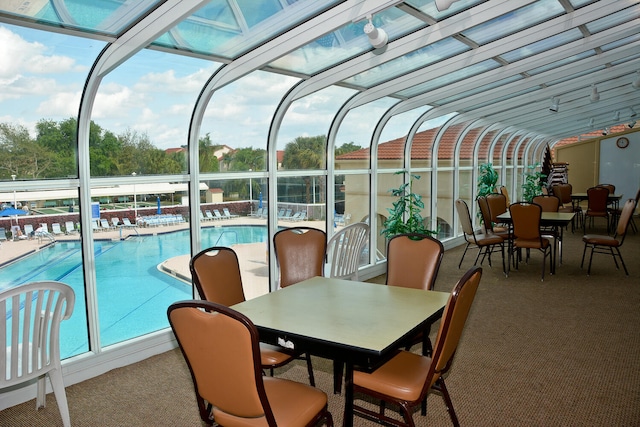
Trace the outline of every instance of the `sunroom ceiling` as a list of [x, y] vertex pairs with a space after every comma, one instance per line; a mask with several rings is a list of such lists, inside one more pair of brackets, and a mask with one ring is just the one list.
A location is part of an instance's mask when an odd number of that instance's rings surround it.
[[[640, 105], [640, 1], [622, 0], [459, 0], [444, 11], [438, 11], [433, 0], [384, 1], [380, 0], [165, 0], [50, 0], [8, 0], [0, 3], [0, 21], [132, 45], [131, 51], [148, 47], [180, 54], [209, 58], [226, 64], [210, 89], [214, 90], [258, 69], [295, 75], [306, 81], [296, 89], [298, 98], [331, 85], [342, 85], [361, 91], [351, 100], [352, 108], [385, 97], [397, 98], [394, 114], [425, 106], [432, 107], [431, 118], [458, 112], [466, 119], [481, 119], [483, 123], [511, 128], [555, 140], [634, 121]], [[390, 42], [380, 50], [372, 48], [363, 29], [370, 14], [375, 26], [387, 32]], [[160, 24], [159, 37], [142, 36], [150, 16]], [[591, 102], [592, 84], [598, 89], [600, 101]], [[554, 97], [558, 102], [558, 112], [549, 111]], [[182, 14], [172, 13], [180, 3]]]

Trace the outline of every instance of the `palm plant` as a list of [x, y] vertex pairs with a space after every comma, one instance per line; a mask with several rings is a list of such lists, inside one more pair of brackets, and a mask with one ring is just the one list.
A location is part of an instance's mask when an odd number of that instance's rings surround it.
[[[397, 197], [397, 200], [392, 204], [392, 208], [388, 208], [389, 215], [383, 224], [384, 228], [380, 233], [388, 238], [398, 234], [411, 233], [429, 234], [433, 235], [437, 233], [425, 227], [423, 218], [421, 212], [424, 208], [424, 203], [421, 195], [414, 193], [412, 189], [414, 179], [420, 179], [419, 175], [410, 175], [409, 181], [404, 183], [397, 188], [389, 190], [393, 196]], [[404, 174], [406, 171], [399, 171], [394, 174]]]

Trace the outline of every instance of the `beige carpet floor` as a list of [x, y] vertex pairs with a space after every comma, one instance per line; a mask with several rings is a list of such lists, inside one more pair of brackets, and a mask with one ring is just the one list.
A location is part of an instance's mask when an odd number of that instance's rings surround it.
[[[640, 234], [630, 233], [622, 249], [630, 274], [627, 278], [622, 270], [616, 270], [611, 257], [596, 254], [591, 276], [579, 268], [582, 249], [581, 234], [568, 232], [564, 243], [564, 264], [558, 267], [557, 274], [540, 280], [540, 255], [533, 252], [531, 262], [504, 278], [497, 258], [492, 269], [485, 263], [482, 281], [447, 383], [462, 426], [640, 426], [640, 272]], [[178, 349], [66, 388], [73, 426], [200, 426], [190, 376]], [[55, 399], [51, 393], [46, 409], [35, 411], [35, 400], [0, 411], [0, 426], [61, 426]], [[314, 358], [314, 370], [318, 387], [329, 394], [331, 412], [337, 425], [341, 425], [343, 405], [341, 395], [332, 394], [332, 366], [329, 360]], [[475, 254], [468, 254], [461, 270], [456, 267], [463, 251], [461, 247], [446, 252], [436, 286], [437, 290], [450, 290], [466, 268], [471, 266]], [[430, 394], [427, 417], [414, 414], [416, 424], [422, 426], [451, 426], [440, 395]], [[306, 369], [304, 363], [296, 363], [279, 370], [275, 375], [306, 382]], [[355, 425], [376, 425], [369, 421], [356, 418]]]

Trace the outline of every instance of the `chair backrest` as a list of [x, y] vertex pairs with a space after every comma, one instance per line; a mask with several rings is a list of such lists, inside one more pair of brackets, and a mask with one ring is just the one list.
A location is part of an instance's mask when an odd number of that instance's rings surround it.
[[278, 263], [280, 275], [280, 287], [282, 288], [310, 278], [323, 275], [324, 261], [327, 246], [326, 233], [321, 230], [309, 227], [293, 227], [283, 229], [275, 233], [273, 240], [276, 258]]
[[474, 235], [474, 231], [472, 222], [468, 206], [466, 202], [462, 199], [458, 199], [455, 203], [456, 208], [463, 232], [465, 235], [465, 237]]
[[443, 313], [440, 325], [434, 344], [432, 358], [432, 362], [429, 374], [432, 379], [425, 384], [425, 393], [442, 374], [449, 370], [458, 345], [473, 301], [482, 275], [482, 268], [478, 267], [471, 267], [462, 277], [457, 283], [453, 289]]
[[569, 205], [573, 203], [571, 198], [572, 192], [572, 185], [567, 183], [557, 184], [552, 186], [552, 190], [553, 194], [559, 198], [562, 205]]
[[64, 283], [53, 281], [39, 281], [0, 291], [0, 351], [4, 352], [0, 360], [0, 388], [22, 383], [38, 377], [54, 369], [60, 369], [59, 329], [61, 321], [69, 318], [72, 314], [75, 302], [75, 294], [72, 288]]
[[523, 202], [519, 202], [511, 205], [509, 209], [513, 225], [513, 233], [517, 239], [532, 240], [537, 238], [541, 238], [540, 225], [542, 207], [536, 204]]
[[489, 206], [486, 199], [486, 196], [479, 196], [477, 199], [478, 204], [482, 219], [483, 224], [485, 231], [485, 233], [489, 233], [493, 231], [493, 226], [489, 209]]
[[616, 230], [615, 237], [621, 239], [621, 243], [623, 242], [629, 224], [632, 216], [635, 210], [638, 202], [634, 199], [628, 199], [623, 206], [621, 212], [620, 216]]
[[507, 188], [503, 185], [504, 186], [500, 186], [499, 190], [500, 194], [504, 195], [505, 199], [506, 206], [509, 206], [510, 204], [510, 200]]
[[24, 231], [26, 235], [28, 235], [34, 231], [33, 226], [32, 224], [25, 224], [24, 227]]
[[395, 286], [428, 290], [432, 290], [434, 286], [444, 253], [444, 248], [441, 242], [427, 234], [410, 233], [397, 235], [389, 239], [387, 250], [387, 268], [386, 285]]
[[611, 193], [611, 195], [615, 194], [615, 185], [611, 184], [598, 184], [597, 187], [603, 187], [608, 189], [610, 195]]
[[539, 196], [535, 196], [532, 200], [532, 202], [541, 206], [543, 212], [558, 212], [560, 205], [560, 200], [557, 196], [553, 195], [541, 195]]
[[609, 189], [603, 187], [595, 186], [597, 187], [592, 187], [587, 190], [588, 202], [588, 210], [595, 212], [606, 212], [609, 193]]
[[172, 304], [167, 311], [169, 321], [191, 373], [201, 417], [205, 421], [212, 422], [209, 418], [208, 404], [212, 405], [215, 409], [237, 417], [251, 419], [251, 423], [259, 423], [260, 418], [264, 419], [264, 424], [275, 426], [275, 419], [269, 404], [264, 387], [257, 329], [247, 317], [223, 305], [205, 301], [185, 301]]
[[360, 259], [369, 237], [370, 225], [363, 223], [354, 223], [344, 228], [332, 236], [327, 245], [326, 258], [330, 269], [329, 276], [333, 278], [350, 279], [358, 280], [358, 270], [360, 263]]
[[493, 193], [486, 196], [486, 200], [489, 207], [490, 216], [492, 223], [497, 223], [499, 222], [496, 217], [501, 214], [506, 212], [508, 207], [505, 196], [501, 194]]
[[201, 298], [205, 300], [227, 306], [231, 306], [241, 302], [245, 301], [240, 269], [237, 255], [233, 249], [226, 247], [211, 247], [200, 252], [191, 259], [189, 264], [193, 282]]

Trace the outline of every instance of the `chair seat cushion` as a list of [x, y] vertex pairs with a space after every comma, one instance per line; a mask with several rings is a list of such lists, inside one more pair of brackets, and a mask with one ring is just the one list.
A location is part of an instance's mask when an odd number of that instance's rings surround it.
[[498, 244], [502, 243], [504, 239], [500, 235], [494, 234], [477, 234], [476, 237], [476, 241], [481, 245], [489, 245]]
[[285, 349], [277, 346], [261, 343], [260, 342], [261, 365], [264, 367], [268, 367], [270, 366], [277, 367], [290, 361], [295, 358], [295, 355]]
[[411, 402], [415, 402], [419, 399], [428, 374], [431, 362], [430, 358], [406, 351], [400, 351], [395, 357], [371, 373], [367, 373], [358, 371], [354, 371], [354, 385], [375, 391], [394, 398]]
[[589, 234], [583, 236], [583, 242], [588, 244], [601, 245], [607, 246], [616, 247], [620, 245], [620, 241], [610, 236], [604, 235], [597, 235]]
[[[278, 426], [306, 426], [327, 406], [327, 397], [325, 393], [308, 385], [284, 379], [271, 377], [263, 377], [266, 394]], [[216, 422], [220, 425], [256, 427], [268, 425], [265, 417], [253, 418], [244, 418], [223, 412], [217, 408], [213, 408], [213, 415]]]
[[514, 245], [519, 248], [542, 249], [546, 249], [550, 245], [550, 241], [546, 238], [538, 239], [528, 239], [516, 238], [514, 241]]

